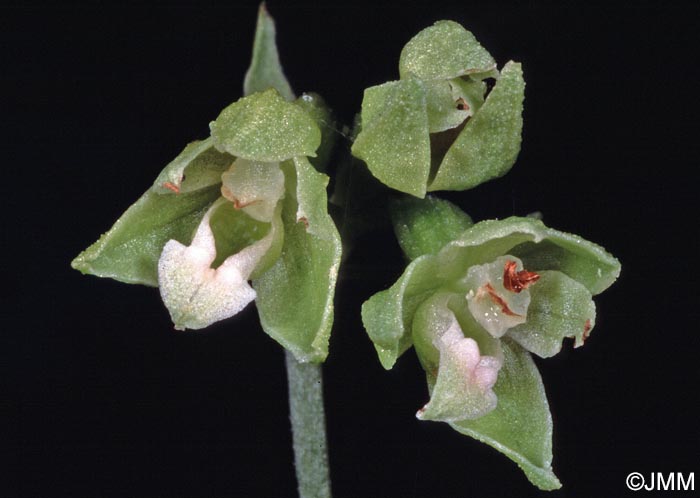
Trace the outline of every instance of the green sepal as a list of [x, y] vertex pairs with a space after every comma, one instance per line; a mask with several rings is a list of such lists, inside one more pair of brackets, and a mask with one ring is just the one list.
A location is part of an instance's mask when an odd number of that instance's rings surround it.
[[468, 121], [457, 138], [447, 151], [434, 178], [428, 187], [428, 191], [445, 190], [465, 190], [505, 174], [514, 164], [520, 149], [522, 125], [522, 108], [524, 96], [524, 82], [520, 64], [511, 61], [505, 65], [496, 84], [477, 113]]
[[[509, 254], [522, 259], [524, 267], [531, 271], [558, 270], [586, 286], [594, 295], [601, 292], [615, 281], [620, 271], [620, 262], [599, 246], [576, 235], [570, 234], [546, 227], [541, 221], [531, 218], [512, 217], [502, 220], [488, 220], [480, 222], [464, 232], [460, 237], [446, 246], [437, 256], [443, 264], [461, 268], [464, 272], [469, 266], [490, 262], [500, 255]], [[531, 259], [527, 259], [523, 254], [527, 254]], [[530, 264], [534, 261], [540, 264]]]
[[214, 147], [211, 137], [204, 140], [189, 143], [178, 156], [174, 159], [163, 169], [154, 182], [152, 190], [158, 194], [173, 195], [191, 192], [221, 183], [221, 176], [235, 159], [231, 155], [217, 151]]
[[218, 186], [211, 186], [189, 193], [183, 193], [176, 195], [162, 195], [154, 192], [153, 188], [149, 189], [119, 218], [108, 232], [74, 259], [71, 264], [73, 268], [85, 274], [111, 278], [123, 282], [158, 287], [158, 262], [162, 249], [168, 240], [174, 239], [184, 244], [189, 244], [200, 221], [210, 206], [220, 195]]
[[392, 222], [397, 239], [405, 255], [411, 260], [426, 254], [435, 254], [447, 243], [457, 238], [468, 228], [473, 225], [472, 219], [459, 208], [450, 202], [433, 196], [428, 196], [423, 199], [412, 197], [406, 197], [392, 201], [390, 205], [390, 210]]
[[321, 140], [321, 133], [313, 118], [298, 106], [283, 99], [274, 88], [242, 98], [225, 108], [210, 126], [212, 138], [217, 149], [240, 158], [265, 162], [280, 162], [298, 156], [314, 156]]
[[417, 79], [410, 78], [369, 88], [365, 90], [362, 106], [362, 129], [352, 145], [352, 154], [366, 162], [369, 169], [374, 176], [389, 187], [421, 198], [425, 196], [427, 182], [430, 171], [430, 147], [428, 117], [426, 109], [426, 98], [424, 85]]
[[323, 362], [328, 354], [328, 344], [333, 318], [333, 299], [341, 253], [340, 236], [327, 211], [327, 176], [316, 171], [306, 158], [300, 157], [282, 164], [286, 180], [286, 193], [283, 203], [282, 217], [284, 226], [285, 240], [280, 256], [269, 270], [253, 281], [253, 286], [257, 293], [256, 302], [262, 326], [265, 332], [287, 349], [301, 362]]
[[498, 379], [493, 389], [498, 399], [495, 410], [477, 419], [456, 422], [449, 424], [458, 432], [472, 437], [491, 446], [517, 463], [532, 484], [543, 490], [552, 490], [560, 488], [561, 484], [551, 469], [552, 453], [552, 420], [541, 377], [529, 353], [516, 343], [508, 338], [502, 338], [501, 343], [504, 355], [503, 366], [499, 372]]
[[401, 52], [399, 64], [400, 78], [405, 78], [411, 74], [415, 75], [424, 80], [445, 80], [469, 74], [484, 73], [491, 71], [496, 67], [496, 63], [489, 53], [478, 43], [473, 35], [456, 22], [442, 20], [421, 31], [406, 44]]
[[537, 244], [531, 243], [525, 243], [512, 249], [511, 254], [520, 258], [527, 269], [531, 271], [540, 272], [547, 270], [555, 270], [563, 273], [584, 285], [592, 295], [597, 295], [606, 289], [616, 280], [620, 273], [620, 265], [619, 261], [599, 246], [573, 235], [548, 229], [547, 239]]
[[313, 118], [321, 132], [321, 144], [316, 152], [316, 157], [308, 158], [312, 165], [320, 172], [325, 172], [339, 133], [336, 130], [336, 123], [332, 112], [322, 97], [314, 92], [303, 94], [293, 102], [303, 109], [307, 114]]
[[398, 357], [402, 354], [412, 345], [411, 328], [415, 313], [419, 305], [442, 285], [443, 279], [435, 277], [440, 270], [436, 263], [436, 258], [425, 255], [417, 258], [410, 263], [402, 275], [390, 288], [375, 294], [363, 303], [361, 313], [363, 325], [374, 344], [381, 364], [387, 370], [392, 368]]
[[582, 284], [560, 272], [554, 271], [541, 271], [539, 280], [529, 288], [531, 299], [528, 309], [526, 322], [508, 330], [507, 335], [511, 337], [527, 350], [544, 358], [553, 356], [561, 350], [562, 342], [565, 337], [576, 338], [576, 346], [582, 345], [595, 324], [595, 306], [591, 294]]
[[426, 93], [426, 111], [428, 116], [429, 130], [430, 133], [436, 133], [457, 127], [472, 113], [468, 110], [461, 107], [454, 96], [456, 92], [448, 81], [438, 80], [440, 81], [424, 82]]
[[283, 98], [288, 101], [294, 100], [294, 94], [281, 66], [276, 41], [276, 30], [274, 20], [269, 14], [263, 2], [259, 8], [252, 55], [251, 64], [245, 75], [243, 88], [245, 96], [272, 88], [276, 89]]

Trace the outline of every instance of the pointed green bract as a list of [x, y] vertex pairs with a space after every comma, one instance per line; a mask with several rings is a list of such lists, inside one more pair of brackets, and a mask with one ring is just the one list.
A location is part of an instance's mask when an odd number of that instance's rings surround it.
[[254, 281], [253, 285], [258, 295], [256, 302], [263, 330], [295, 355], [299, 362], [322, 362], [328, 354], [328, 342], [333, 319], [333, 299], [341, 253], [340, 239], [336, 228], [327, 212], [326, 188], [328, 177], [316, 171], [306, 158], [296, 158], [291, 162], [285, 162], [283, 166], [287, 183], [283, 212], [285, 242], [280, 256], [271, 268]]
[[411, 39], [402, 50], [399, 63], [399, 67], [401, 78], [406, 78], [410, 73], [424, 80], [445, 80], [468, 74], [484, 73], [494, 69], [496, 65], [494, 60], [488, 52], [478, 43], [473, 35], [456, 22], [450, 21], [438, 21], [433, 25], [423, 30]]
[[163, 169], [156, 179], [152, 187], [153, 191], [160, 194], [173, 195], [190, 192], [221, 183], [221, 174], [229, 168], [234, 158], [228, 154], [220, 152], [215, 149], [211, 137], [205, 140], [192, 142], [172, 161]]
[[256, 93], [243, 98], [224, 109], [210, 125], [211, 133], [216, 148], [239, 158], [265, 162], [279, 162], [298, 156], [314, 156], [321, 140], [321, 133], [313, 119], [298, 106], [284, 100], [274, 88], [260, 93]]
[[520, 64], [509, 62], [503, 69], [495, 86], [480, 109], [467, 123], [444, 157], [435, 177], [427, 189], [431, 191], [442, 190], [463, 190], [472, 188], [486, 181], [504, 175], [514, 164], [520, 149], [522, 126], [522, 107], [524, 96], [524, 83]]
[[352, 147], [353, 155], [365, 161], [374, 176], [389, 187], [421, 198], [425, 196], [426, 185], [430, 171], [430, 145], [425, 90], [421, 82], [413, 78], [391, 82], [365, 90], [362, 108], [362, 128]]
[[542, 490], [558, 489], [561, 485], [551, 469], [552, 451], [552, 421], [541, 377], [529, 353], [516, 343], [504, 337], [502, 341], [504, 360], [494, 390], [498, 400], [495, 410], [478, 419], [461, 421], [449, 424], [456, 430], [490, 445], [516, 462], [531, 482]]
[[412, 260], [425, 254], [435, 254], [445, 245], [458, 237], [468, 228], [474, 224], [469, 216], [456, 206], [448, 201], [432, 196], [428, 196], [424, 199], [406, 197], [391, 203], [390, 208], [392, 222], [397, 239], [406, 256]]
[[175, 195], [161, 195], [150, 189], [120, 217], [110, 230], [72, 261], [72, 267], [84, 273], [109, 278], [128, 283], [158, 286], [157, 263], [163, 248], [167, 241], [173, 239], [186, 244], [189, 243], [197, 226], [211, 204], [220, 196], [218, 186], [211, 186], [194, 192]]
[[276, 32], [274, 20], [269, 14], [264, 4], [261, 4], [258, 15], [251, 64], [246, 73], [244, 80], [244, 95], [250, 95], [257, 92], [261, 92], [272, 88], [276, 89], [285, 100], [289, 101], [294, 100], [294, 94], [285, 76], [280, 61], [276, 41]]
[[577, 347], [581, 345], [595, 324], [595, 306], [590, 292], [580, 283], [557, 271], [541, 271], [539, 280], [530, 289], [532, 300], [528, 309], [526, 322], [508, 330], [507, 334], [527, 350], [544, 358], [553, 356], [561, 350], [562, 342], [565, 337], [575, 338]]

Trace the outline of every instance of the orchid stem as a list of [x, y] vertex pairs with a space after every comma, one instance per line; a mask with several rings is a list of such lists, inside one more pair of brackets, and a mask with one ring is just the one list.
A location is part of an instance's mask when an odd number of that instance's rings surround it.
[[312, 363], [299, 363], [289, 351], [285, 351], [289, 393], [290, 416], [291, 420], [296, 473], [300, 498], [331, 498], [330, 478], [326, 437], [321, 365]]

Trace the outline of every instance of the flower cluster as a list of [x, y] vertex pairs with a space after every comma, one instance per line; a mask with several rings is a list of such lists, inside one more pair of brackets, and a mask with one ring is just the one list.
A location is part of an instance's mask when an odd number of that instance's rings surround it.
[[[515, 217], [475, 223], [455, 205], [425, 194], [439, 190], [467, 190], [509, 171], [520, 150], [525, 85], [520, 64], [510, 61], [499, 70], [493, 58], [466, 29], [453, 21], [440, 21], [417, 34], [401, 51], [398, 79], [366, 89], [350, 152], [337, 168], [334, 199], [342, 199], [345, 221], [355, 205], [387, 205], [386, 186], [404, 193], [390, 207], [396, 237], [410, 262], [395, 284], [371, 297], [362, 307], [362, 320], [384, 368], [391, 368], [401, 354], [413, 346], [428, 379], [429, 401], [417, 411], [418, 419], [447, 422], [456, 430], [493, 446], [516, 462], [534, 484], [545, 490], [561, 486], [551, 468], [552, 423], [542, 381], [530, 354], [545, 358], [559, 353], [565, 337], [582, 346], [596, 323], [593, 297], [614, 283], [621, 264], [602, 248], [579, 237], [549, 228], [536, 219]], [[325, 361], [333, 318], [333, 301], [341, 255], [341, 239], [328, 210], [326, 165], [334, 143], [330, 112], [319, 97], [308, 93], [296, 99], [283, 73], [276, 48], [274, 23], [262, 6], [258, 21], [252, 62], [244, 80], [245, 97], [225, 108], [210, 125], [210, 137], [189, 144], [157, 177], [152, 186], [122, 216], [108, 232], [73, 261], [73, 267], [85, 273], [157, 287], [177, 329], [200, 329], [232, 316], [255, 300], [263, 329], [302, 362]], [[374, 226], [364, 220], [344, 225], [345, 243], [353, 241], [352, 228]], [[364, 202], [375, 194], [383, 197], [380, 202]], [[361, 187], [349, 188], [353, 177]]]

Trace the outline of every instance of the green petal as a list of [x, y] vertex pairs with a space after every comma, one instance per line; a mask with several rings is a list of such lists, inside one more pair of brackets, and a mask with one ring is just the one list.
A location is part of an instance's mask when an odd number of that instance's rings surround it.
[[424, 80], [445, 80], [468, 74], [488, 72], [496, 67], [495, 61], [487, 51], [478, 43], [473, 35], [456, 22], [450, 21], [438, 21], [432, 26], [421, 31], [406, 44], [401, 53], [399, 67], [401, 78], [406, 78], [410, 73]]
[[244, 77], [244, 95], [249, 95], [272, 88], [276, 89], [285, 100], [289, 101], [294, 100], [294, 95], [282, 69], [276, 44], [276, 32], [274, 20], [269, 14], [264, 3], [260, 5], [255, 34], [251, 64]]
[[366, 89], [362, 105], [362, 129], [352, 146], [352, 154], [366, 162], [369, 169], [376, 178], [391, 188], [419, 197], [424, 197], [430, 169], [430, 146], [425, 91], [421, 82], [413, 78], [387, 83]]
[[484, 102], [486, 90], [486, 84], [482, 81], [465, 76], [461, 78], [456, 78], [449, 80], [453, 100], [457, 102], [460, 98], [464, 100], [468, 106], [468, 115], [472, 116], [480, 109]]
[[459, 104], [454, 96], [453, 88], [448, 81], [436, 81], [425, 83], [426, 93], [426, 106], [430, 133], [435, 133], [454, 128], [460, 125], [465, 119], [471, 115], [471, 112]]
[[522, 125], [522, 107], [524, 96], [524, 83], [520, 64], [511, 62], [505, 65], [495, 86], [477, 113], [471, 118], [447, 152], [428, 190], [466, 190], [494, 178], [504, 175], [513, 165], [520, 149]]
[[576, 345], [582, 345], [587, 335], [595, 324], [595, 306], [590, 292], [580, 283], [557, 271], [541, 271], [539, 280], [530, 287], [531, 301], [528, 309], [526, 322], [508, 330], [507, 335], [511, 337], [527, 350], [541, 357], [551, 357], [560, 351], [564, 337], [576, 338]]
[[72, 267], [86, 274], [112, 278], [123, 282], [154, 286], [158, 286], [157, 263], [164, 246], [171, 238], [188, 245], [191, 240], [194, 231], [209, 207], [220, 195], [218, 186], [211, 186], [189, 193], [182, 193], [178, 195], [161, 195], [150, 189], [120, 217], [110, 230], [72, 261]]
[[161, 171], [153, 185], [152, 190], [157, 193], [171, 195], [190, 192], [221, 183], [221, 176], [235, 159], [231, 156], [218, 151], [214, 148], [212, 138], [201, 141], [195, 141], [188, 144], [182, 152]]
[[498, 399], [496, 409], [484, 416], [475, 420], [466, 420], [450, 424], [455, 430], [488, 444], [507, 456], [517, 463], [531, 482], [542, 490], [558, 489], [561, 485], [551, 469], [552, 451], [552, 421], [541, 377], [529, 353], [517, 344], [504, 337], [502, 341], [504, 362], [494, 389]]
[[471, 218], [454, 204], [433, 196], [428, 196], [424, 199], [419, 199], [412, 197], [406, 197], [395, 201], [390, 204], [390, 209], [393, 226], [398, 241], [406, 256], [411, 260], [425, 254], [435, 254], [447, 243], [457, 238], [468, 228], [474, 224]]
[[235, 207], [245, 212], [254, 219], [265, 222], [271, 221], [279, 199], [284, 196], [284, 187], [285, 179], [278, 163], [270, 163], [237, 159], [226, 173], [222, 174], [222, 195], [232, 202]]
[[263, 330], [295, 355], [299, 362], [321, 362], [326, 358], [328, 351], [328, 342], [333, 319], [333, 299], [341, 253], [340, 237], [327, 211], [326, 187], [329, 177], [316, 171], [306, 158], [295, 158], [293, 164], [283, 163], [287, 183], [283, 212], [285, 240], [281, 255], [270, 269], [252, 283], [258, 295], [256, 302]]
[[280, 162], [296, 156], [315, 156], [315, 152], [320, 144], [321, 134], [313, 119], [298, 106], [284, 100], [275, 89], [270, 89], [260, 93], [256, 93], [243, 98], [224, 109], [214, 122], [210, 123], [211, 134], [216, 148], [237, 157], [261, 162]]

